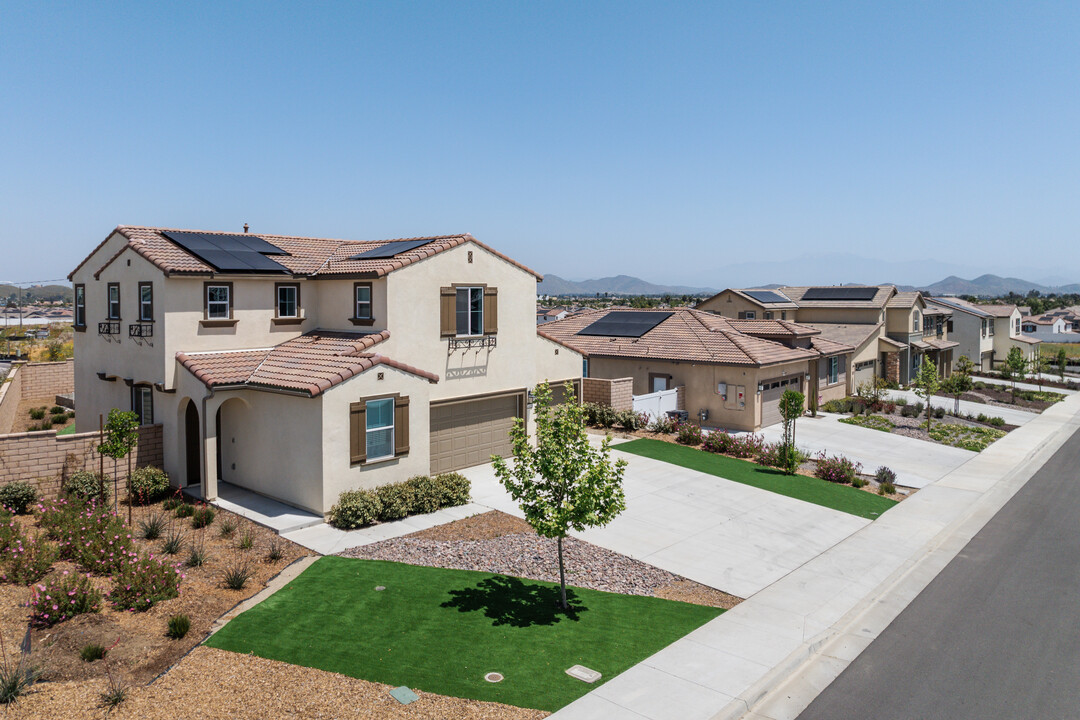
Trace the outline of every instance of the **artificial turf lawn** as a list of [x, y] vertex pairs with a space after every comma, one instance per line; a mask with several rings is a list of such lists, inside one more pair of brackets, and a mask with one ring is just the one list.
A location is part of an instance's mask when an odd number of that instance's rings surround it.
[[667, 442], [642, 438], [615, 446], [617, 450], [659, 460], [847, 513], [874, 520], [895, 504], [894, 500], [849, 486], [832, 483], [818, 478], [799, 475], [789, 476], [776, 469], [763, 467], [750, 462]]
[[[555, 711], [722, 613], [720, 609], [654, 598], [568, 588], [569, 612], [557, 609], [558, 585], [487, 573], [431, 568], [391, 562], [330, 557], [321, 558], [293, 581], [260, 604], [238, 616], [205, 642], [210, 646], [329, 671], [367, 680], [445, 695]], [[565, 670], [578, 663], [603, 674], [601, 682], [590, 685], [566, 675]], [[483, 676], [494, 671], [506, 676], [502, 683], [488, 683]]]

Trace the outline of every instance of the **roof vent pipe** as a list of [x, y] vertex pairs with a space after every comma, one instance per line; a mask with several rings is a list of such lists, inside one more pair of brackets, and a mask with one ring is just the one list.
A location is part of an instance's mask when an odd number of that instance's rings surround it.
[[248, 223], [245, 223], [243, 227], [244, 232], [246, 235], [249, 231], [249, 227]]

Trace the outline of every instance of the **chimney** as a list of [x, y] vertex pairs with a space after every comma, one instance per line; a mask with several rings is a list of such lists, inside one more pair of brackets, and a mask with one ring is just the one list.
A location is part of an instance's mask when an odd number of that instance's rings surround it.
[[249, 227], [248, 223], [245, 223], [243, 227], [244, 232], [246, 235], [249, 231]]

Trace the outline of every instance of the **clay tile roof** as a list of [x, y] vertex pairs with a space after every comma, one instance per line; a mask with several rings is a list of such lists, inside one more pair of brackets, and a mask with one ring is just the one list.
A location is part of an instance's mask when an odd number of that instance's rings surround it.
[[1016, 309], [1016, 305], [1006, 304], [995, 304], [991, 305], [980, 305], [979, 308], [995, 317], [1010, 317]]
[[819, 352], [821, 355], [826, 356], [844, 353], [850, 353], [854, 352], [856, 348], [852, 345], [838, 342], [822, 337], [814, 337], [811, 341], [811, 348]]
[[[482, 243], [469, 234], [464, 234], [372, 241], [298, 237], [259, 233], [254, 235], [288, 252], [289, 256], [274, 256], [273, 259], [295, 275], [311, 276], [336, 275], [379, 277], [448, 249], [471, 242], [507, 262], [541, 279], [541, 275]], [[212, 274], [215, 270], [161, 234], [173, 229], [129, 226], [119, 226], [114, 230], [130, 240], [95, 272], [99, 273], [125, 251], [130, 249], [142, 256], [164, 272], [171, 274]], [[348, 260], [353, 256], [389, 243], [403, 240], [428, 240], [427, 244], [388, 258]], [[71, 274], [83, 266], [104, 243], [104, 241]], [[213, 231], [194, 231], [214, 235], [238, 234]], [[182, 232], [192, 231], [175, 229]]]
[[920, 295], [919, 291], [899, 291], [887, 302], [887, 307], [892, 308], [910, 308], [916, 303]]
[[822, 339], [857, 348], [861, 346], [870, 338], [876, 335], [878, 330], [882, 327], [882, 323], [873, 324], [845, 323], [807, 323], [805, 324], [819, 331]]
[[757, 366], [811, 359], [819, 356], [816, 351], [803, 348], [790, 348], [778, 342], [749, 335], [739, 331], [725, 318], [700, 311], [683, 308], [661, 310], [635, 310], [635, 312], [666, 312], [672, 315], [638, 338], [577, 335], [579, 331], [609, 313], [620, 311], [616, 308], [608, 310], [587, 310], [570, 317], [544, 324], [538, 334], [589, 356], [630, 357], [749, 366]]
[[755, 320], [733, 319], [727, 318], [726, 323], [741, 332], [758, 337], [768, 337], [801, 338], [820, 334], [819, 330], [804, 324], [798, 324], [784, 320]]
[[896, 287], [891, 285], [875, 286], [867, 286], [845, 285], [842, 287], [876, 287], [877, 291], [873, 299], [864, 301], [858, 300], [805, 300], [804, 296], [811, 288], [820, 286], [785, 286], [778, 289], [801, 308], [880, 308], [884, 307], [896, 291]]
[[438, 382], [438, 375], [399, 362], [368, 350], [389, 337], [389, 331], [374, 333], [355, 333], [335, 331], [315, 330], [271, 348], [251, 350], [197, 353], [176, 353], [179, 363], [208, 387], [227, 385], [246, 385], [256, 389], [262, 387], [296, 391], [315, 396], [340, 383], [377, 365], [387, 365], [427, 379], [431, 382]]

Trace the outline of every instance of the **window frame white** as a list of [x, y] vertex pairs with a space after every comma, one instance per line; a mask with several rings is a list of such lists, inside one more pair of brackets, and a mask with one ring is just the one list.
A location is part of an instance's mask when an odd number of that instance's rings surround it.
[[[366, 462], [371, 462], [389, 459], [395, 457], [396, 438], [395, 415], [395, 397], [366, 400], [366, 405], [365, 419], [365, 430], [364, 434], [365, 444]], [[389, 453], [381, 455], [373, 455], [371, 440], [373, 433], [389, 430]], [[374, 405], [389, 403], [389, 413], [390, 421], [389, 425], [370, 426], [371, 420], [374, 414], [372, 410]]]
[[141, 425], [152, 425], [154, 421], [154, 414], [153, 391], [152, 386], [146, 385], [133, 385], [131, 389], [131, 410], [137, 414], [140, 427]]
[[[484, 335], [484, 286], [455, 286], [455, 337], [480, 337]], [[460, 308], [462, 292], [466, 293], [466, 307], [464, 311]], [[466, 319], [466, 333], [462, 332], [461, 313], [464, 312]], [[479, 311], [473, 309], [474, 293], [479, 299]], [[474, 319], [476, 328], [474, 332]]]
[[[232, 288], [231, 284], [217, 284], [207, 283], [205, 291], [205, 309], [206, 319], [211, 320], [226, 320], [232, 318], [233, 307], [231, 295], [232, 293]], [[226, 296], [225, 300], [211, 300], [211, 291], [215, 289], [221, 289], [225, 290]], [[211, 307], [221, 305], [224, 304], [224, 315], [215, 315]]]
[[[299, 297], [299, 287], [294, 284], [278, 284], [276, 287], [276, 305], [275, 310], [277, 318], [296, 318], [300, 317]], [[292, 295], [291, 304], [292, 302], [292, 314], [282, 313], [282, 303], [283, 305], [282, 291], [291, 291]]]

